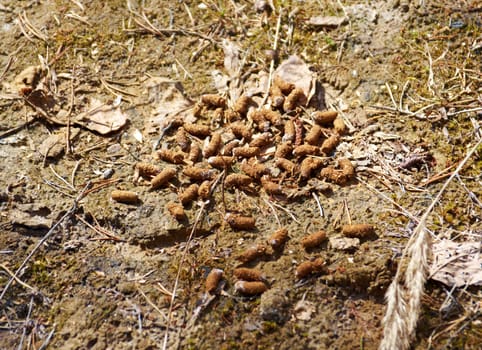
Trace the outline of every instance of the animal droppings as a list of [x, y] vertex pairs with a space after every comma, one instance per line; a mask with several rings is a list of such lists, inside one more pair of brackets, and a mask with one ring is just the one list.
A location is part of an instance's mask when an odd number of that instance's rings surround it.
[[111, 192], [111, 198], [115, 201], [121, 203], [130, 204], [134, 204], [138, 202], [139, 200], [137, 193], [131, 191], [119, 190], [115, 190]]
[[365, 238], [365, 237], [373, 235], [375, 231], [375, 227], [373, 225], [367, 224], [353, 224], [349, 225], [344, 225], [342, 228], [342, 234], [346, 236], [346, 237], [355, 238]]
[[234, 213], [228, 213], [225, 215], [225, 219], [228, 223], [232, 229], [239, 230], [251, 230], [255, 228], [255, 222], [256, 222], [255, 218], [250, 216], [246, 216]]
[[310, 249], [315, 248], [321, 245], [321, 244], [327, 240], [327, 236], [325, 231], [321, 230], [317, 232], [316, 232], [304, 237], [301, 241], [302, 246], [306, 249]]
[[206, 276], [205, 287], [205, 291], [210, 294], [212, 294], [217, 290], [219, 283], [223, 277], [224, 271], [220, 269], [214, 268], [209, 272], [209, 273], [207, 277]]
[[264, 282], [256, 281], [239, 281], [235, 283], [234, 288], [236, 292], [249, 296], [252, 296], [261, 294], [265, 292], [268, 288]]
[[240, 280], [249, 281], [263, 281], [264, 277], [262, 273], [259, 269], [254, 268], [250, 268], [240, 267], [235, 269], [233, 273], [236, 279]]
[[325, 261], [321, 258], [318, 258], [313, 261], [306, 261], [298, 265], [296, 269], [295, 276], [299, 279], [301, 279], [313, 274], [323, 273], [327, 273], [327, 269], [325, 265]]
[[151, 180], [151, 188], [153, 189], [157, 189], [167, 184], [176, 174], [176, 169], [172, 168], [166, 168], [163, 170]]
[[288, 230], [285, 228], [281, 228], [276, 231], [267, 239], [267, 243], [275, 250], [278, 250], [283, 247], [286, 242], [288, 238]]

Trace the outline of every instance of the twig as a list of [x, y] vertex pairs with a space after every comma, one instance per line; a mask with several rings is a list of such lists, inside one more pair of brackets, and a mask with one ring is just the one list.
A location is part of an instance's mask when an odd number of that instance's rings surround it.
[[54, 323], [53, 327], [51, 331], [48, 335], [45, 340], [42, 344], [38, 349], [39, 350], [43, 350], [47, 349], [47, 347], [51, 340], [55, 331], [56, 324]]
[[29, 117], [26, 121], [21, 124], [6, 131], [2, 133], [0, 133], [0, 139], [6, 138], [7, 137], [16, 133], [33, 123], [39, 120], [35, 117]]
[[34, 298], [32, 295], [30, 300], [28, 312], [26, 318], [24, 322], [22, 334], [19, 344], [17, 348], [18, 350], [22, 350], [23, 348], [23, 344], [27, 331], [27, 327], [28, 323], [30, 320], [30, 316], [32, 311]]
[[29, 289], [34, 292], [37, 290], [18, 278], [8, 267], [3, 264], [0, 264], [0, 267], [4, 269], [11, 277], [15, 279], [15, 281], [27, 289]]
[[281, 223], [277, 214], [276, 210], [270, 202], [270, 201], [264, 198], [263, 197], [264, 202], [270, 207], [276, 219], [276, 222], [277, 220], [279, 226], [281, 227]]
[[181, 257], [173, 289], [168, 312], [168, 319], [167, 328], [165, 333], [164, 338], [162, 349], [165, 350], [167, 349], [167, 344], [169, 336], [169, 331], [174, 303], [179, 282], [181, 270], [187, 254], [191, 242], [201, 217], [204, 211], [205, 206], [207, 202], [202, 202], [195, 220], [183, 251]]
[[[262, 102], [259, 104], [260, 108], [263, 108], [268, 98], [273, 78], [275, 59], [272, 59], [270, 63], [270, 68], [268, 81], [267, 88], [265, 95]], [[283, 13], [282, 9], [280, 8], [278, 17], [274, 41], [273, 46], [273, 50], [275, 53], [277, 49], [281, 24], [282, 13]]]
[[316, 193], [313, 192], [312, 195], [314, 198], [316, 202], [320, 212], [320, 216], [322, 217], [324, 216], [323, 207], [322, 207], [318, 197], [316, 194]]
[[387, 309], [383, 319], [384, 333], [379, 349], [382, 350], [401, 349], [399, 350], [408, 349], [414, 334], [420, 310], [421, 297], [423, 292], [428, 270], [427, 263], [430, 245], [425, 225], [428, 217], [441, 198], [447, 187], [453, 180], [482, 143], [480, 139], [469, 151], [450, 177], [444, 184], [436, 196], [422, 216], [412, 235], [409, 239], [402, 255], [402, 260], [409, 257], [409, 262], [404, 275], [402, 278], [402, 270], [407, 265], [399, 263], [396, 274], [386, 294], [387, 302]]
[[145, 298], [146, 302], [153, 308], [163, 317], [166, 322], [168, 322], [168, 318], [148, 297], [138, 285], [137, 288], [137, 289], [141, 295]]
[[2, 300], [9, 288], [12, 283], [19, 274], [21, 272], [28, 262], [37, 251], [50, 237], [55, 231], [66, 219], [70, 219], [75, 213], [77, 211], [79, 202], [88, 194], [88, 191], [91, 186], [91, 182], [88, 182], [77, 197], [75, 199], [71, 207], [51, 228], [44, 236], [35, 246], [15, 272], [9, 280], [3, 289], [2, 293], [0, 295], [0, 301]]

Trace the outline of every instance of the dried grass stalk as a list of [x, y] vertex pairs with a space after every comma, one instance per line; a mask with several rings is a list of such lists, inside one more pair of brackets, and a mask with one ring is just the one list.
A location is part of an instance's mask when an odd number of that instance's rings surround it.
[[[383, 338], [379, 347], [380, 350], [402, 350], [409, 349], [410, 343], [414, 336], [419, 315], [421, 303], [421, 298], [424, 291], [424, 286], [427, 278], [428, 266], [428, 259], [431, 249], [431, 243], [430, 236], [426, 229], [426, 221], [429, 215], [435, 206], [440, 200], [443, 193], [449, 184], [458, 174], [473, 154], [482, 143], [482, 138], [475, 146], [470, 149], [466, 156], [460, 163], [456, 169], [445, 183], [433, 201], [424, 213], [407, 244], [405, 248], [395, 276], [386, 294], [387, 307], [385, 315], [382, 322], [384, 328], [383, 333]], [[409, 260], [406, 266], [405, 273], [403, 273], [403, 259]]]

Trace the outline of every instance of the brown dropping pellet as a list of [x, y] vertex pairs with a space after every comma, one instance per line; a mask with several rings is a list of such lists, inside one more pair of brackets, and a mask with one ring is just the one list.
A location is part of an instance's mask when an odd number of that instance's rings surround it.
[[333, 152], [338, 145], [340, 138], [337, 134], [335, 134], [331, 136], [322, 143], [321, 150], [322, 153], [328, 156], [329, 155]]
[[267, 242], [274, 250], [278, 250], [283, 247], [288, 238], [288, 230], [285, 228], [281, 228], [277, 230], [269, 237], [268, 236]]
[[344, 225], [342, 228], [342, 234], [343, 234], [348, 237], [353, 238], [363, 238], [374, 234], [375, 230], [375, 226], [368, 224], [354, 224], [350, 225]]
[[258, 281], [239, 281], [235, 283], [234, 287], [236, 291], [237, 292], [246, 295], [252, 296], [261, 294], [267, 290], [268, 288], [264, 282]]
[[171, 215], [177, 220], [180, 221], [185, 219], [186, 217], [183, 206], [177, 203], [171, 202], [166, 204], [166, 208]]
[[293, 155], [298, 156], [296, 157], [301, 157], [309, 155], [318, 155], [320, 152], [320, 148], [316, 146], [307, 144], [303, 144], [303, 145], [296, 146], [293, 150]]
[[272, 195], [281, 195], [284, 193], [281, 185], [274, 182], [270, 180], [263, 176], [261, 179], [261, 184], [266, 193]]
[[228, 109], [224, 111], [224, 116], [226, 121], [230, 123], [241, 119], [241, 115], [237, 112], [231, 109]]
[[324, 178], [331, 182], [335, 183], [339, 185], [343, 185], [347, 183], [352, 177], [353, 179], [354, 173], [352, 176], [350, 173], [346, 174], [343, 170], [338, 170], [333, 167], [332, 165], [321, 170], [320, 175], [321, 178]]
[[296, 134], [295, 124], [294, 123], [291, 119], [287, 121], [286, 122], [284, 126], [284, 133], [282, 139], [283, 142], [294, 142]]
[[188, 160], [194, 163], [198, 162], [201, 156], [201, 149], [198, 143], [194, 143], [190, 146], [190, 150], [188, 156]]
[[196, 103], [193, 108], [192, 111], [194, 117], [197, 118], [201, 117], [202, 112], [203, 108], [203, 107], [200, 103]]
[[213, 133], [209, 142], [204, 149], [203, 154], [205, 158], [208, 158], [216, 155], [221, 147], [222, 143], [221, 134], [217, 132]]
[[226, 102], [225, 98], [219, 95], [215, 94], [206, 94], [202, 96], [201, 97], [201, 103], [206, 106], [208, 107], [215, 108], [224, 108], [226, 104]]
[[325, 265], [325, 261], [321, 258], [318, 258], [313, 261], [306, 261], [300, 264], [297, 268], [295, 274], [298, 279], [300, 279], [308, 276], [312, 274], [321, 273], [327, 273], [327, 269]]
[[278, 108], [278, 109], [282, 108], [285, 98], [281, 90], [278, 85], [273, 84], [270, 89], [270, 92], [269, 92], [271, 100], [271, 104], [274, 108]]
[[344, 135], [347, 131], [347, 127], [343, 119], [341, 118], [336, 118], [333, 123], [333, 126], [336, 133], [340, 135]]
[[306, 158], [301, 162], [300, 169], [300, 176], [302, 179], [306, 179], [310, 178], [313, 171], [319, 168], [323, 165], [324, 165], [324, 161], [322, 159], [309, 157], [311, 158]]
[[146, 162], [139, 162], [135, 166], [140, 176], [144, 178], [149, 179], [154, 176], [160, 173], [161, 169], [157, 166]]
[[201, 168], [193, 166], [186, 166], [183, 171], [183, 174], [192, 179], [198, 181], [211, 180], [215, 177], [216, 173], [217, 172], [213, 169], [209, 169]]
[[230, 156], [212, 156], [214, 157], [209, 157], [207, 161], [209, 165], [210, 165], [215, 168], [222, 169], [229, 167], [233, 163], [234, 159], [234, 157]]
[[179, 127], [177, 131], [175, 137], [176, 143], [178, 144], [182, 151], [186, 152], [189, 150], [191, 142], [189, 137], [188, 134], [183, 127]]
[[257, 163], [253, 164], [247, 163], [242, 163], [240, 167], [243, 172], [249, 176], [256, 179], [260, 179], [263, 175], [269, 174], [269, 168], [264, 165], [265, 164]]
[[205, 125], [196, 124], [190, 123], [185, 123], [183, 126], [186, 131], [190, 134], [197, 137], [204, 138], [210, 135], [211, 133], [209, 126]]
[[166, 168], [163, 170], [151, 180], [151, 188], [153, 189], [157, 189], [167, 184], [176, 174], [176, 169], [172, 168]]
[[240, 158], [249, 158], [254, 157], [259, 155], [261, 151], [259, 147], [236, 147], [238, 148], [234, 148], [232, 152], [233, 156]]
[[244, 95], [241, 95], [236, 101], [233, 107], [233, 110], [243, 116], [245, 116], [250, 106], [253, 102], [252, 98], [248, 96]]
[[261, 134], [255, 135], [249, 144], [250, 147], [264, 147], [270, 144], [271, 142], [271, 134], [269, 133], [263, 133]]
[[240, 214], [232, 213], [228, 213], [225, 215], [225, 219], [233, 230], [251, 230], [255, 228], [255, 224], [256, 220], [254, 217], [250, 216], [245, 216]]
[[217, 290], [219, 283], [223, 277], [224, 271], [220, 269], [215, 268], [211, 269], [211, 270], [206, 278], [205, 287], [206, 292], [210, 294], [212, 294]]
[[332, 124], [337, 117], [338, 115], [337, 111], [315, 111], [312, 116], [315, 122], [323, 126], [328, 126], [332, 125]]
[[137, 193], [133, 192], [134, 191], [118, 190], [113, 190], [111, 193], [111, 198], [115, 201], [121, 203], [130, 204], [134, 204], [138, 202], [139, 200]]
[[211, 194], [211, 190], [212, 182], [208, 180], [207, 180], [203, 182], [202, 182], [198, 189], [198, 194], [201, 199], [205, 200], [209, 199]]
[[249, 186], [252, 182], [252, 178], [247, 175], [243, 174], [239, 174], [235, 173], [237, 174], [231, 174], [227, 175], [224, 181], [224, 186], [227, 188], [237, 187], [236, 188]]
[[352, 179], [355, 175], [355, 169], [352, 163], [349, 159], [344, 158], [339, 160], [338, 159], [338, 163], [341, 171], [343, 172], [347, 179], [348, 180]]
[[252, 135], [252, 131], [243, 123], [241, 122], [237, 122], [229, 124], [229, 127], [233, 133], [236, 137], [245, 139], [246, 140], [250, 140]]
[[235, 269], [233, 273], [235, 277], [239, 280], [250, 281], [263, 281], [264, 277], [262, 273], [259, 269], [254, 268], [250, 268], [240, 267]]
[[275, 76], [274, 80], [273, 78], [273, 85], [278, 87], [284, 95], [288, 95], [295, 89], [295, 85], [292, 83], [288, 82], [284, 80], [278, 76]]
[[296, 107], [305, 106], [307, 102], [307, 98], [302, 89], [300, 88], [295, 88], [285, 99], [284, 103], [283, 104], [283, 109], [286, 113], [287, 112], [294, 110]]
[[281, 114], [277, 111], [276, 111], [269, 109], [263, 109], [261, 111], [264, 117], [264, 119], [268, 120], [272, 125], [277, 126], [281, 125]]
[[276, 146], [275, 157], [279, 158], [283, 158], [287, 159], [290, 158], [291, 155], [293, 150], [293, 147], [291, 143], [285, 142], [287, 143], [282, 143]]
[[223, 156], [224, 155], [232, 155], [232, 153], [233, 149], [239, 146], [240, 142], [240, 140], [236, 139], [234, 139], [225, 144], [222, 151]]
[[263, 131], [267, 131], [269, 128], [269, 121], [265, 118], [264, 111], [265, 110], [257, 110], [253, 109], [249, 112], [247, 117], [253, 121], [257, 126], [259, 130]]
[[321, 138], [323, 134], [322, 128], [318, 125], [314, 124], [305, 137], [305, 142], [311, 145], [318, 145], [320, 142]]
[[175, 164], [180, 164], [184, 162], [185, 154], [181, 152], [177, 152], [172, 150], [167, 149], [163, 149], [156, 152], [156, 158], [157, 158], [166, 162], [167, 162]]
[[257, 245], [252, 246], [243, 251], [237, 258], [237, 260], [241, 261], [243, 263], [248, 263], [255, 260], [265, 257], [267, 248], [265, 245], [261, 244], [257, 244]]
[[304, 237], [301, 241], [302, 246], [306, 249], [310, 249], [315, 248], [319, 246], [328, 239], [325, 231], [321, 230], [319, 231], [311, 234]]
[[198, 194], [199, 186], [198, 184], [192, 184], [189, 186], [182, 192], [178, 195], [180, 201], [183, 205], [187, 205], [188, 204], [197, 198]]
[[275, 165], [281, 169], [286, 171], [292, 175], [295, 172], [296, 168], [296, 164], [293, 162], [287, 159], [283, 158], [276, 158]]

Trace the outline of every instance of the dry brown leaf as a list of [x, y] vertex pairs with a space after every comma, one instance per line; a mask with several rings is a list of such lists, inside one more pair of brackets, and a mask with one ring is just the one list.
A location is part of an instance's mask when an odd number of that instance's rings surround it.
[[120, 129], [127, 123], [127, 118], [123, 111], [117, 106], [105, 104], [98, 100], [93, 98], [90, 102], [90, 105], [87, 111], [78, 115], [75, 119], [75, 123], [80, 125], [92, 131], [95, 131], [103, 135]]
[[302, 89], [306, 96], [309, 96], [313, 86], [314, 80], [314, 74], [310, 70], [308, 66], [302, 59], [295, 55], [293, 55], [281, 63], [273, 75], [278, 77], [287, 82], [293, 83], [298, 88]]
[[183, 87], [180, 82], [161, 77], [152, 77], [145, 83], [146, 93], [141, 95], [148, 96], [148, 100], [141, 103], [152, 103], [153, 111], [147, 119], [145, 123], [145, 133], [155, 133], [168, 126], [173, 119], [177, 117], [181, 117], [188, 122], [192, 122], [195, 120], [192, 115], [191, 109], [193, 102], [185, 96]]
[[482, 267], [481, 246], [480, 242], [455, 242], [448, 240], [442, 240], [433, 244], [433, 262], [430, 271], [430, 278], [443, 283], [449, 286], [453, 286], [460, 287], [468, 285], [482, 285]]

